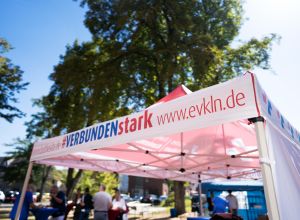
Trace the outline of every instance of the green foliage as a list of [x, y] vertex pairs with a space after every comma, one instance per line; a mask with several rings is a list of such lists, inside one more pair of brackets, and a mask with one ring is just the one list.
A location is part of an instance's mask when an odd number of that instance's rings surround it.
[[[39, 124], [45, 124], [44, 118], [49, 118], [50, 120], [45, 122], [51, 122], [52, 130], [52, 134], [60, 134], [73, 131], [100, 121], [105, 121], [122, 115], [128, 113], [127, 103], [128, 98], [124, 94], [124, 85], [126, 88], [127, 76], [121, 73], [118, 65], [111, 65], [108, 61], [109, 55], [106, 50], [101, 49], [106, 46], [100, 40], [94, 42], [79, 44], [76, 40], [72, 46], [68, 46], [65, 55], [61, 57], [61, 62], [54, 68], [54, 72], [50, 75], [50, 79], [54, 81], [51, 88], [50, 93], [39, 101], [44, 107], [46, 114], [40, 113], [31, 123], [32, 125]], [[66, 185], [67, 189], [67, 196], [70, 196], [77, 182], [80, 178], [82, 171], [78, 171], [75, 176], [73, 174], [74, 170], [69, 168], [68, 172]], [[31, 126], [34, 133], [41, 132], [33, 126]]]
[[[26, 175], [32, 149], [33, 145], [30, 141], [26, 140], [17, 139], [15, 143], [6, 145], [9, 147], [14, 148], [14, 150], [7, 153], [8, 155], [6, 159], [9, 164], [9, 166], [7, 167], [1, 168], [4, 174], [3, 175], [2, 179], [6, 181], [8, 185], [8, 187], [13, 187], [17, 185], [15, 184], [22, 183], [24, 180]], [[42, 173], [42, 167], [40, 166], [33, 166], [30, 182], [37, 186], [41, 179]]]
[[30, 121], [25, 123], [27, 127], [26, 131], [27, 133], [27, 138], [32, 139], [36, 137], [43, 138], [47, 138], [55, 136], [60, 134], [59, 132], [55, 133], [54, 129], [57, 123], [55, 118], [53, 116], [52, 118], [53, 112], [53, 106], [51, 102], [47, 96], [46, 96], [39, 99], [34, 100], [33, 105], [38, 107], [43, 110], [32, 115], [31, 114], [31, 119]]
[[102, 178], [103, 178], [102, 182], [106, 187], [106, 191], [113, 195], [114, 191], [114, 189], [118, 187], [119, 184], [118, 179], [118, 175], [113, 173], [104, 172], [102, 173], [101, 174]]
[[[168, 196], [168, 198], [166, 200], [162, 201], [161, 206], [164, 207], [174, 208], [175, 204], [175, 199], [174, 194], [176, 194], [172, 191]], [[191, 198], [189, 196], [185, 196], [184, 198], [185, 202], [185, 207], [187, 212], [190, 212], [191, 210]]]
[[11, 104], [17, 103], [17, 98], [16, 100], [15, 94], [20, 92], [20, 91], [25, 89], [28, 83], [22, 83], [22, 77], [23, 71], [21, 71], [19, 67], [11, 63], [10, 59], [6, 58], [2, 54], [9, 51], [11, 47], [7, 41], [1, 38], [0, 39], [0, 118], [3, 118], [9, 122], [12, 122], [15, 117], [19, 118], [25, 115], [20, 110]]
[[64, 185], [66, 184], [66, 179], [67, 173], [66, 169], [59, 169], [53, 168], [52, 173], [50, 178], [49, 176], [49, 183], [53, 184], [54, 182], [59, 181]]
[[84, 43], [80, 46], [76, 41], [72, 46], [68, 46], [65, 55], [61, 57], [61, 62], [56, 66], [54, 72], [49, 76], [54, 83], [48, 96], [43, 98], [48, 100], [52, 103], [51, 110], [52, 117], [56, 120], [55, 129], [61, 131], [65, 130], [69, 132], [92, 124], [96, 122], [107, 120], [128, 112], [126, 105], [127, 101], [123, 94], [124, 86], [126, 86], [126, 76], [120, 72], [118, 65], [110, 65], [107, 63], [108, 56], [106, 52], [102, 50], [100, 41], [90, 43]]
[[97, 1], [93, 0], [81, 0], [82, 5], [88, 7], [85, 22], [95, 39], [100, 39], [105, 45], [109, 45], [110, 60], [116, 65], [121, 62], [120, 70], [129, 76], [131, 85], [127, 91], [135, 106], [143, 106], [151, 104], [171, 91], [179, 84], [185, 84], [194, 91], [226, 80], [240, 74], [249, 69], [256, 67], [268, 68], [269, 53], [275, 34], [261, 40], [253, 39], [241, 45], [237, 48], [232, 48], [232, 42], [237, 36], [242, 23], [243, 10], [240, 0], [233, 0], [173, 1], [169, 0], [161, 1], [124, 1], [118, 0], [114, 1], [106, 0]]
[[168, 196], [166, 200], [163, 201], [161, 205], [164, 207], [174, 207], [175, 198], [174, 195], [174, 191], [171, 191]]
[[106, 187], [106, 191], [112, 195], [113, 195], [114, 191], [113, 189], [118, 187], [118, 178], [116, 174], [104, 172], [98, 173], [100, 172], [88, 171], [84, 171], [81, 179], [77, 186], [77, 188], [86, 189], [84, 188], [89, 187], [91, 194], [94, 194], [99, 191], [99, 188], [100, 184], [104, 184]]
[[191, 212], [192, 208], [191, 210], [192, 206], [192, 203], [191, 198], [186, 196], [185, 199], [185, 207], [187, 212]]

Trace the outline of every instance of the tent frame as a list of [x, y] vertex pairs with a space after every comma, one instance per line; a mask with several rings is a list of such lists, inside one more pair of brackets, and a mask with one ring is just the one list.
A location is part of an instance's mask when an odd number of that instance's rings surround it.
[[[278, 205], [276, 197], [276, 192], [275, 190], [273, 177], [267, 143], [265, 130], [264, 125], [265, 119], [261, 116], [249, 119], [250, 122], [255, 124], [255, 130], [257, 142], [257, 146], [259, 153], [260, 162], [263, 179], [264, 186], [266, 199], [269, 218], [275, 220], [280, 220]], [[14, 220], [18, 220], [20, 215], [22, 206], [23, 204], [26, 191], [30, 177], [31, 172], [32, 170], [33, 162], [32, 160], [29, 164], [21, 195], [18, 206], [17, 212]], [[201, 180], [199, 176], [199, 198], [200, 212], [199, 214], [203, 214], [201, 202]]]
[[25, 179], [22, 190], [18, 205], [18, 206], [15, 218], [13, 219], [17, 220], [19, 219], [25, 196], [26, 191], [27, 189], [31, 174], [33, 165], [33, 162], [32, 161], [30, 162], [29, 163]]
[[271, 168], [270, 158], [268, 150], [268, 148], [265, 131], [264, 122], [265, 122], [264, 118], [260, 116], [249, 120], [255, 124], [256, 136], [256, 138], [258, 143], [257, 145], [259, 152], [261, 168], [263, 179], [264, 190], [266, 197], [267, 208], [269, 217], [269, 219], [278, 220], [280, 219], [278, 205], [276, 197], [276, 193], [275, 188], [273, 176]]

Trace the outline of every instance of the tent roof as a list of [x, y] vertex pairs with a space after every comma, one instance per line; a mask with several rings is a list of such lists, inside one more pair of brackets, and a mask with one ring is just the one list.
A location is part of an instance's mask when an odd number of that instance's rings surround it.
[[203, 180], [222, 179], [257, 179], [261, 178], [260, 168], [254, 126], [246, 119], [264, 114], [268, 117], [268, 104], [264, 100], [265, 94], [256, 81], [253, 74], [247, 74], [224, 83], [191, 93], [186, 87], [180, 86], [153, 105], [141, 112], [106, 122], [100, 123], [87, 128], [57, 137], [36, 142], [30, 160], [41, 164], [56, 165], [90, 170], [116, 172], [122, 174], [147, 177], [197, 182], [199, 178]]
[[148, 109], [158, 105], [159, 104], [165, 103], [176, 99], [177, 98], [184, 96], [188, 94], [190, 94], [193, 92], [188, 89], [188, 88], [183, 85], [180, 85], [171, 92], [169, 94], [162, 98], [154, 104], [149, 107], [148, 108]]

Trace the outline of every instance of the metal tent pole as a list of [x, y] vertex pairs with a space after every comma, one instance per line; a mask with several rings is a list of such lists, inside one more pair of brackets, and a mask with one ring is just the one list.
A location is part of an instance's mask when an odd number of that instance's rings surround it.
[[205, 213], [203, 213], [202, 201], [201, 197], [202, 193], [202, 184], [201, 184], [202, 182], [200, 178], [200, 174], [199, 176], [198, 185], [199, 200], [199, 216], [201, 216]]
[[18, 220], [20, 216], [22, 207], [23, 205], [24, 199], [28, 184], [33, 165], [33, 162], [30, 162], [28, 167], [25, 179], [22, 190], [18, 205], [17, 211], [14, 220]]
[[265, 192], [269, 219], [275, 220], [279, 220], [280, 218], [278, 209], [278, 205], [276, 197], [275, 187], [272, 172], [270, 160], [268, 150], [264, 125], [264, 118], [260, 116], [258, 117], [249, 119], [249, 121], [254, 123], [255, 124], [256, 136], [261, 166], [264, 186], [264, 190]]

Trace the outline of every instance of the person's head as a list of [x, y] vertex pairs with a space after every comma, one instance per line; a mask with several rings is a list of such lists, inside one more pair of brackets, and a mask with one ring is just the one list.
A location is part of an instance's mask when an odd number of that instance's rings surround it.
[[50, 194], [57, 194], [58, 192], [58, 186], [54, 185], [53, 184], [50, 190]]
[[81, 187], [77, 188], [77, 194], [80, 194], [81, 192], [81, 188], [79, 188]]
[[106, 186], [103, 184], [101, 184], [99, 188], [99, 191], [105, 191], [106, 190]]
[[115, 192], [115, 196], [114, 194], [115, 199], [119, 200], [121, 197], [120, 192], [116, 187]]
[[89, 188], [87, 188], [89, 187], [85, 188], [85, 193], [88, 194], [89, 192]]
[[233, 194], [232, 193], [232, 190], [228, 190], [229, 195]]

